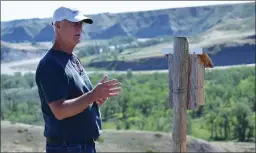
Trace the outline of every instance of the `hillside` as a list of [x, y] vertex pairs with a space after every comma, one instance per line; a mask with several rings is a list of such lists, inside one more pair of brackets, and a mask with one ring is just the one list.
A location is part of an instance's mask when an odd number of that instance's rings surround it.
[[[156, 132], [136, 131], [127, 131], [119, 130], [121, 131], [111, 130], [104, 130], [102, 137], [96, 143], [96, 148], [98, 152], [154, 152], [158, 151], [163, 152], [171, 152], [171, 133]], [[43, 127], [18, 123], [12, 124], [7, 121], [1, 121], [1, 153], [6, 151], [11, 152], [23, 152], [27, 151], [32, 152], [40, 152], [44, 151], [45, 140], [43, 136]], [[187, 136], [187, 152], [231, 152], [236, 151], [243, 152], [248, 151], [252, 152], [256, 150], [253, 143], [246, 143], [224, 142], [209, 142], [191, 137], [192, 136]]]
[[[200, 42], [191, 43], [190, 48], [198, 48], [202, 47], [206, 48], [209, 55], [213, 62], [214, 66], [225, 66], [232, 65], [251, 64], [255, 63], [255, 34], [251, 33], [246, 33], [240, 34], [239, 32], [229, 31], [213, 31], [202, 36]], [[80, 58], [83, 64], [87, 70], [90, 68], [99, 68], [107, 70], [111, 70], [126, 71], [127, 69], [136, 70], [163, 70], [168, 68], [167, 59], [161, 52], [161, 48], [171, 47], [173, 43], [159, 43], [161, 44], [152, 45], [147, 47], [126, 49], [121, 53], [117, 55], [117, 59], [111, 58], [114, 56], [111, 52], [108, 57], [104, 57], [104, 54], [81, 57]], [[2, 50], [1, 51], [2, 72], [5, 72], [5, 68], [7, 68], [9, 64], [13, 65], [16, 61], [25, 60], [28, 62], [20, 62], [24, 63], [8, 68], [15, 68], [27, 70], [35, 70], [39, 60], [34, 59], [40, 59], [46, 52], [48, 48], [50, 48], [51, 43], [38, 43], [36, 46], [29, 43], [10, 43], [2, 42], [1, 45]], [[76, 49], [84, 51], [83, 47], [87, 45], [87, 43], [80, 43]], [[30, 59], [34, 62], [30, 63], [28, 59]], [[204, 37], [208, 37], [208, 39], [203, 39]]]
[[[84, 28], [85, 34], [84, 39], [107, 39], [118, 36], [133, 36], [137, 38], [152, 38], [165, 35], [172, 36], [182, 36], [180, 35], [193, 36], [198, 35], [206, 31], [216, 25], [225, 24], [225, 26], [220, 29], [233, 29], [245, 31], [255, 29], [255, 3], [243, 3], [245, 4], [240, 4], [218, 5], [197, 7], [175, 8], [152, 11], [147, 11], [123, 13], [107, 13], [90, 15], [94, 21], [94, 25], [86, 25]], [[1, 22], [1, 40], [9, 42], [31, 42], [35, 41], [39, 42], [52, 41], [53, 35], [53, 31], [50, 25], [51, 21], [49, 17], [45, 19], [31, 19], [17, 20], [5, 22]], [[231, 20], [235, 20], [238, 22], [227, 23]]]
[[[255, 63], [255, 34], [251, 33], [242, 33], [242, 34], [237, 31], [215, 31], [211, 31], [206, 33], [198, 38], [202, 39], [197, 42], [189, 44], [191, 49], [196, 48], [205, 48], [215, 67], [216, 66], [236, 65], [245, 64], [251, 64]], [[127, 50], [117, 55], [117, 60], [106, 59], [104, 60], [94, 60], [88, 64], [89, 67], [104, 68], [110, 70], [126, 71], [128, 69], [135, 70], [159, 70], [168, 69], [168, 60], [161, 52], [162, 48], [173, 47], [173, 43], [163, 43], [143, 48], [139, 48]]]
[[[250, 64], [255, 63], [255, 7], [254, 3], [244, 3], [246, 4], [220, 5], [197, 7], [177, 8], [160, 10], [111, 14], [107, 13], [103, 14], [92, 15], [95, 21], [93, 25], [85, 25], [85, 39], [75, 49], [75, 51], [81, 59], [83, 65], [89, 68], [98, 68], [112, 70], [125, 70], [129, 69], [136, 70], [152, 70], [167, 69], [167, 60], [161, 53], [162, 48], [172, 47], [172, 39], [177, 36], [189, 36], [190, 48], [206, 48], [215, 66]], [[52, 45], [53, 34], [53, 30], [50, 24], [50, 18], [46, 19], [37, 19], [17, 20], [5, 22], [1, 22], [1, 56], [1, 63], [30, 59], [41, 58]], [[21, 65], [20, 68], [29, 67], [35, 69], [37, 62], [29, 65]], [[130, 41], [117, 41], [127, 39]], [[104, 51], [99, 54], [99, 50]]]

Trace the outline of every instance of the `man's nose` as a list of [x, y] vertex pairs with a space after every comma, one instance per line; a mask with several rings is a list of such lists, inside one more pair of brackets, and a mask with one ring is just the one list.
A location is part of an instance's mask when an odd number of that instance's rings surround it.
[[83, 30], [82, 27], [78, 27], [80, 28], [76, 28], [76, 31], [80, 33], [82, 33]]
[[77, 31], [81, 32], [82, 30], [82, 23], [79, 23], [75, 25]]

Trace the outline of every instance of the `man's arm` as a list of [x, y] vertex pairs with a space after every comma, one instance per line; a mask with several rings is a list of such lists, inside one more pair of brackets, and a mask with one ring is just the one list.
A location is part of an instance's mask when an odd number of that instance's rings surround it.
[[74, 116], [80, 113], [85, 109], [92, 103], [96, 100], [93, 97], [91, 92], [89, 92], [77, 98], [72, 99], [68, 100], [63, 99], [52, 102], [49, 103], [49, 106], [55, 116], [58, 120], [62, 120], [66, 118]]
[[102, 101], [102, 103], [105, 102], [100, 99], [106, 99], [109, 97], [116, 96], [120, 95], [118, 94], [121, 90], [121, 88], [115, 88], [121, 85], [120, 84], [117, 79], [106, 81], [107, 77], [106, 75], [101, 82], [97, 84], [95, 88], [91, 91], [80, 96], [80, 97], [69, 100], [60, 100], [50, 103], [49, 105], [51, 109], [55, 115], [56, 118], [60, 120], [64, 119], [68, 117], [71, 117], [77, 114], [78, 114], [88, 107], [89, 105], [95, 101]]

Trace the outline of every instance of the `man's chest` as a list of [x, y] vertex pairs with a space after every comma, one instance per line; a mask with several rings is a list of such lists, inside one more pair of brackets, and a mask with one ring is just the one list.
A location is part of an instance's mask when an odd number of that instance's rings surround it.
[[66, 71], [65, 71], [68, 78], [69, 91], [73, 98], [73, 94], [75, 96], [77, 96], [81, 95], [92, 90], [93, 88], [92, 84], [86, 72], [82, 66], [80, 64], [80, 68], [78, 68], [78, 66], [72, 62], [68, 62], [67, 66], [66, 67]]

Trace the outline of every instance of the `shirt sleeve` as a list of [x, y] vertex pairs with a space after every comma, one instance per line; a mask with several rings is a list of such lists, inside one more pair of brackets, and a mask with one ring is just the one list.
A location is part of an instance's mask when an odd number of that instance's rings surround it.
[[68, 79], [65, 73], [65, 70], [56, 62], [48, 61], [47, 60], [43, 66], [42, 64], [41, 70], [39, 74], [38, 81], [40, 87], [43, 95], [47, 103], [49, 103], [62, 99], [67, 99], [68, 97]]

